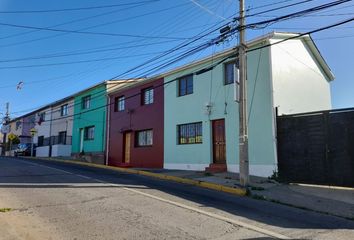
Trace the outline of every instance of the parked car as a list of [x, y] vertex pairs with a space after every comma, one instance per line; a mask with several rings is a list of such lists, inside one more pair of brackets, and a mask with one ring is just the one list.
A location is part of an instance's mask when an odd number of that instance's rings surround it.
[[31, 156], [31, 143], [20, 143], [19, 145], [18, 143], [17, 149], [14, 150], [15, 157], [16, 156]]

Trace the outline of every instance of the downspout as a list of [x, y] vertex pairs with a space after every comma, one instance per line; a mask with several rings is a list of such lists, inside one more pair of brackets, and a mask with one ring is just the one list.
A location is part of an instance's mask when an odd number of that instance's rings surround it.
[[50, 121], [49, 136], [50, 139], [49, 144], [49, 157], [53, 156], [52, 155], [52, 135], [51, 137], [52, 133], [52, 119], [53, 111], [53, 107], [51, 107], [50, 114]]
[[[273, 48], [269, 47], [269, 53], [268, 51], [269, 56], [269, 60], [270, 72], [269, 70], [270, 76], [269, 74], [270, 79], [271, 99], [271, 105], [272, 123], [273, 141], [274, 161], [276, 171], [278, 172], [278, 160], [277, 141], [277, 122], [276, 124], [278, 112], [278, 108], [279, 107], [275, 106], [274, 95], [274, 81], [273, 76], [274, 78], [273, 72], [272, 49]], [[272, 41], [268, 40], [267, 44], [271, 44], [271, 42]]]
[[109, 135], [110, 123], [110, 98], [108, 94], [107, 97], [107, 103], [108, 101], [106, 116], [106, 140], [105, 149], [106, 147], [105, 165], [108, 165], [108, 161], [109, 147], [109, 141], [110, 133]]

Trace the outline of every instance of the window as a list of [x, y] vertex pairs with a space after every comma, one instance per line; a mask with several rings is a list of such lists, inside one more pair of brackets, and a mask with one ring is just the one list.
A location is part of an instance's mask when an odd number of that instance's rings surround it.
[[66, 116], [68, 113], [68, 104], [64, 104], [66, 105], [62, 105], [61, 108], [61, 116]]
[[178, 92], [178, 96], [182, 96], [190, 94], [194, 93], [193, 92], [193, 75], [188, 75], [183, 77], [178, 80], [178, 88], [179, 88]]
[[41, 125], [41, 123], [45, 121], [45, 112], [41, 112], [43, 113], [39, 113], [38, 116], [39, 118], [37, 123], [39, 124], [37, 125]]
[[151, 88], [143, 89], [142, 92], [142, 105], [146, 105], [151, 104], [154, 102], [154, 90], [151, 86]]
[[124, 111], [125, 109], [125, 98], [126, 97], [123, 96], [115, 98], [115, 111]]
[[84, 140], [93, 140], [94, 138], [94, 126], [88, 126], [90, 127], [85, 127], [84, 130]]
[[137, 147], [146, 146], [152, 146], [153, 142], [153, 130], [149, 129], [151, 130], [147, 130], [139, 131], [136, 133], [136, 145]]
[[59, 132], [58, 137], [58, 144], [66, 144], [66, 133], [67, 135], [66, 131], [61, 131], [63, 132]]
[[[238, 62], [229, 62], [224, 65], [224, 83], [225, 85], [234, 83], [235, 73], [235, 66], [238, 70]], [[238, 78], [237, 76], [236, 81], [238, 84]], [[238, 72], [237, 70], [236, 72]]]
[[88, 96], [83, 97], [81, 103], [82, 101], [82, 109], [86, 109], [90, 108], [90, 101], [91, 97], [90, 95]]
[[45, 112], [43, 112], [39, 114], [39, 120], [41, 121], [45, 121]]
[[202, 122], [196, 122], [198, 123], [193, 123], [178, 125], [177, 129], [178, 133], [178, 144], [191, 144], [202, 143]]
[[[235, 92], [234, 90], [235, 95], [234, 97], [235, 101], [239, 102], [239, 84], [238, 71], [239, 65], [238, 61], [234, 62], [230, 62], [225, 64], [224, 67], [224, 83], [225, 85], [234, 83], [235, 81]], [[237, 74], [236, 77], [235, 79], [235, 74]]]
[[44, 136], [38, 136], [38, 139], [37, 144], [39, 147], [44, 145]]

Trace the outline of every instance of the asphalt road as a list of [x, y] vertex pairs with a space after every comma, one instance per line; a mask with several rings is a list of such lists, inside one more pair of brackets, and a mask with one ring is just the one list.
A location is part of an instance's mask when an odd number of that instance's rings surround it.
[[[252, 239], [262, 240], [278, 238], [299, 239], [354, 239], [354, 221], [330, 216], [245, 197], [239, 197], [215, 191], [142, 176], [69, 164], [44, 161], [9, 158], [0, 158], [0, 235], [0, 239], [134, 239]], [[1, 213], [3, 208], [12, 208], [9, 212]]]

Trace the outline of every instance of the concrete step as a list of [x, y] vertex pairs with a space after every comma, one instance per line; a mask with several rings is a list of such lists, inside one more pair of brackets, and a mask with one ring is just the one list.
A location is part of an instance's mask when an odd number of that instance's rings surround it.
[[210, 166], [205, 168], [205, 172], [214, 173], [226, 172], [227, 170], [227, 165], [225, 164], [213, 163], [209, 165]]

